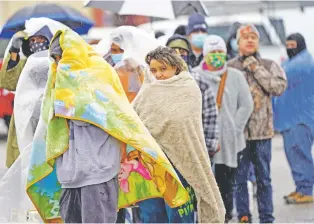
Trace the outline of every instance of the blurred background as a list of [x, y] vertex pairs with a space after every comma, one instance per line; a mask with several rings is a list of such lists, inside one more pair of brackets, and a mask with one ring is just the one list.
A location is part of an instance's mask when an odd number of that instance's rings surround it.
[[[288, 35], [295, 32], [299, 32], [305, 37], [309, 51], [314, 54], [314, 33], [313, 29], [314, 13], [314, 1], [260, 1], [256, 0], [248, 1], [185, 1], [155, 0], [133, 0], [133, 6], [123, 5], [125, 1], [68, 1], [64, 0], [46, 1], [0, 1], [0, 67], [7, 46], [13, 34], [18, 30], [22, 30], [25, 19], [32, 17], [47, 17], [61, 21], [77, 31], [89, 43], [95, 45], [102, 39], [104, 49], [96, 49], [105, 54], [109, 49], [109, 35], [115, 27], [123, 25], [137, 26], [156, 36], [164, 45], [166, 41], [172, 35], [177, 27], [181, 25], [186, 26], [188, 22], [188, 16], [194, 12], [198, 12], [205, 15], [209, 28], [208, 33], [217, 34], [227, 40], [231, 27], [235, 22], [255, 24], [261, 36], [260, 52], [262, 57], [272, 59], [279, 63], [286, 59], [285, 40]], [[275, 215], [278, 222], [314, 222], [314, 205], [287, 206], [282, 203], [282, 196], [292, 188], [293, 184], [288, 165], [284, 157], [281, 138], [277, 136], [273, 142], [273, 153], [272, 172], [274, 191]], [[0, 179], [5, 171], [4, 163], [7, 128], [7, 122], [13, 110], [14, 93], [0, 88], [0, 139]], [[257, 217], [257, 204], [252, 202], [251, 207], [253, 214]]]

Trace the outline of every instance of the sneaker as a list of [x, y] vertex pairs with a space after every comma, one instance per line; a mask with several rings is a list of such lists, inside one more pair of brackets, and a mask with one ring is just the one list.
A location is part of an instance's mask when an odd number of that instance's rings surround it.
[[249, 217], [247, 216], [242, 216], [240, 219], [239, 223], [250, 223]]
[[293, 192], [288, 195], [285, 195], [283, 198], [286, 200], [291, 197], [294, 197], [299, 194], [297, 192]]
[[298, 194], [293, 197], [288, 197], [286, 200], [287, 204], [312, 204], [314, 201], [313, 196]]

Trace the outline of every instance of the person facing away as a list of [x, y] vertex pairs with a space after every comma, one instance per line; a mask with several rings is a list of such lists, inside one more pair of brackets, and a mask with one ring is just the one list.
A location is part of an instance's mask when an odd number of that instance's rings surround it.
[[248, 120], [253, 110], [253, 102], [247, 82], [244, 76], [239, 70], [229, 67], [226, 62], [227, 52], [225, 41], [221, 37], [214, 35], [210, 35], [205, 40], [203, 51], [204, 59], [198, 67], [193, 70], [195, 78], [200, 85], [209, 85], [213, 91], [219, 110], [219, 144], [220, 150], [213, 155], [213, 161], [215, 165], [215, 175], [226, 210], [226, 215], [225, 222], [227, 222], [232, 218], [233, 204], [233, 181], [235, 172], [238, 165], [237, 157], [239, 152], [243, 150], [246, 146], [245, 141], [244, 130]]
[[184, 36], [186, 36], [187, 32], [187, 27], [184, 25], [180, 25], [175, 29], [174, 34], [175, 35], [176, 34]]
[[312, 151], [314, 128], [314, 90], [312, 84], [314, 81], [314, 61], [312, 56], [308, 51], [304, 37], [300, 33], [295, 33], [288, 36], [286, 40], [286, 48], [289, 59], [283, 62], [282, 66], [286, 73], [288, 82], [288, 87], [283, 95], [275, 98], [273, 102], [274, 110], [274, 121], [275, 129], [283, 135], [285, 153], [288, 161], [296, 188], [293, 192], [283, 197], [287, 204], [296, 204], [313, 203], [314, 168], [313, 162]]
[[141, 219], [144, 223], [193, 223], [196, 203], [197, 198], [198, 219], [201, 223], [224, 222], [225, 211], [219, 191], [211, 169], [209, 157], [207, 151], [203, 132], [201, 111], [202, 101], [201, 94], [199, 88], [187, 70], [183, 61], [174, 49], [166, 47], [159, 47], [147, 55], [146, 61], [150, 68], [150, 72], [147, 73], [141, 90], [133, 102], [133, 107], [153, 137], [161, 147], [176, 170], [179, 177], [183, 185], [189, 193], [190, 197], [190, 201], [177, 208], [170, 208], [163, 199], [154, 198], [143, 201], [139, 203]]
[[[53, 35], [51, 31], [47, 25], [43, 24], [37, 31], [36, 33], [31, 34], [31, 36], [27, 37], [25, 32], [21, 31], [16, 33], [12, 38], [11, 44], [8, 55], [4, 59], [2, 67], [0, 73], [0, 87], [11, 91], [15, 91], [21, 73], [25, 65], [28, 56], [32, 55], [31, 54], [46, 50], [49, 48], [49, 43]], [[8, 135], [7, 150], [6, 161], [6, 165], [9, 169], [15, 161], [19, 155], [19, 151], [17, 139], [15, 126], [14, 115], [12, 115], [9, 128]], [[26, 58], [22, 58], [20, 54], [21, 49]]]
[[[67, 151], [56, 159], [57, 177], [61, 185], [62, 191], [60, 199], [60, 213], [62, 220], [66, 223], [114, 223], [117, 218], [119, 185], [117, 176], [120, 170], [121, 150], [121, 142], [98, 127], [89, 123], [77, 120], [67, 119], [69, 130], [69, 147]], [[67, 50], [60, 47], [60, 34], [51, 42], [50, 55], [55, 61], [57, 65], [62, 58], [63, 51]]]
[[259, 208], [259, 218], [261, 223], [271, 223], [274, 221], [273, 212], [273, 205], [271, 179], [270, 175], [271, 149], [271, 140], [274, 135], [272, 102], [271, 100], [273, 96], [280, 96], [286, 88], [287, 84], [285, 73], [280, 66], [273, 61], [261, 58], [258, 52], [260, 34], [254, 25], [244, 25], [237, 30], [237, 40], [239, 47], [239, 55], [227, 63], [228, 65], [242, 71], [244, 76], [247, 80], [254, 103], [254, 109], [246, 127], [245, 132], [247, 140], [246, 147], [241, 154], [240, 159], [235, 178], [236, 182], [236, 204], [238, 216], [240, 222], [251, 222], [251, 215], [249, 210], [249, 206], [247, 182], [250, 164], [252, 161], [257, 179], [257, 197]]
[[190, 59], [191, 67], [193, 68], [199, 65], [200, 63], [203, 59], [202, 51], [205, 39], [208, 34], [208, 26], [205, 20], [205, 17], [200, 14], [195, 13], [189, 17], [187, 29], [187, 33], [188, 41], [189, 39], [191, 45], [192, 51], [190, 55]]

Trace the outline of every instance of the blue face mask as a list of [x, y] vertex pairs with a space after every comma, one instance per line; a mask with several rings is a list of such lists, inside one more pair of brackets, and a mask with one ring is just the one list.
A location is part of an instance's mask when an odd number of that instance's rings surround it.
[[195, 33], [197, 34], [192, 34], [191, 43], [194, 46], [198, 48], [202, 49], [204, 44], [205, 39], [207, 36], [207, 34], [205, 33]]
[[114, 64], [116, 64], [122, 61], [123, 55], [124, 54], [111, 54], [111, 57]]
[[230, 44], [231, 48], [234, 52], [238, 52], [238, 44], [236, 39], [234, 37], [232, 40], [231, 38]]

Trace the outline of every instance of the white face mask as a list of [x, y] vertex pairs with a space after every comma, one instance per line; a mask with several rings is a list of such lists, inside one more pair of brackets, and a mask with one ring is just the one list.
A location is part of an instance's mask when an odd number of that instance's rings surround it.
[[234, 52], [238, 52], [238, 44], [236, 39], [234, 37], [232, 40], [231, 38], [230, 44], [231, 48]]

